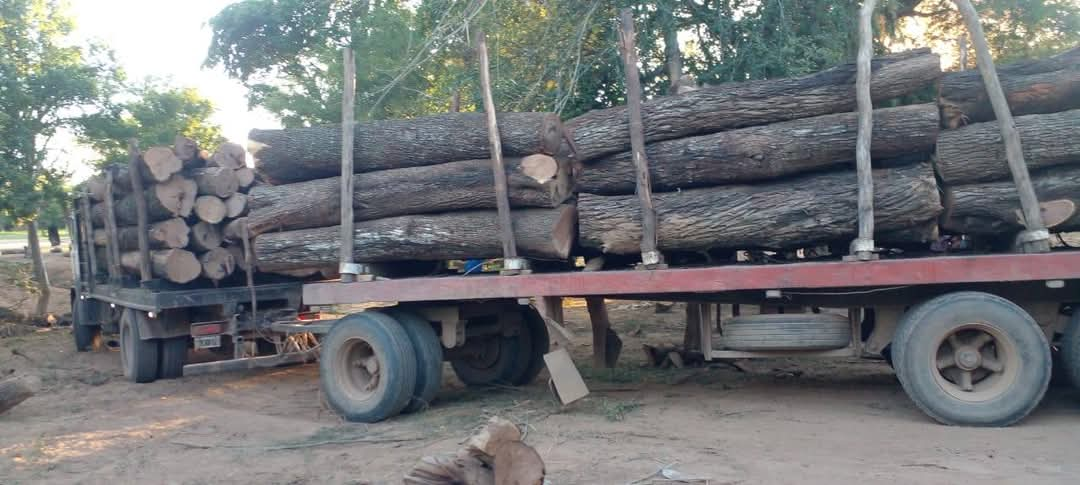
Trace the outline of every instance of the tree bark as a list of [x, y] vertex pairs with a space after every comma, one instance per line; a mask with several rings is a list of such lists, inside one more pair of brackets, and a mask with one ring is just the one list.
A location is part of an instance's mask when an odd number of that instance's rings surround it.
[[[148, 234], [148, 240], [151, 249], [170, 249], [183, 248], [188, 245], [190, 229], [182, 218], [172, 218], [149, 225]], [[138, 249], [138, 230], [136, 226], [118, 227], [117, 235], [120, 249], [127, 251]], [[93, 234], [94, 244], [98, 246], [106, 246], [107, 234], [104, 229], [94, 229]]]
[[[146, 190], [144, 195], [147, 199], [148, 205], [148, 218], [150, 222], [158, 221], [174, 217], [186, 217], [191, 214], [196, 197], [197, 187], [193, 180], [175, 176], [166, 182], [155, 185]], [[134, 195], [129, 193], [114, 204], [114, 209], [118, 223], [128, 225], [137, 223]], [[93, 224], [98, 227], [104, 227], [105, 204], [95, 204], [91, 210]]]
[[56, 248], [61, 246], [62, 242], [59, 231], [59, 227], [55, 224], [51, 224], [47, 226], [47, 233], [50, 244], [51, 247]]
[[195, 202], [194, 211], [199, 220], [207, 222], [211, 224], [217, 224], [224, 220], [227, 213], [227, 208], [225, 202], [219, 197], [212, 195], [204, 195], [198, 197]]
[[[353, 208], [355, 220], [368, 220], [404, 215], [474, 209], [495, 209], [493, 174], [489, 160], [467, 160], [436, 165], [371, 172], [354, 176]], [[287, 230], [331, 226], [339, 223], [340, 199], [339, 195], [340, 177], [332, 177], [279, 186], [265, 185], [254, 187], [249, 194], [249, 223], [253, 234], [276, 230]], [[555, 207], [571, 195], [565, 179], [559, 172], [565, 171], [555, 159], [546, 155], [533, 155], [522, 159], [506, 159], [510, 201], [513, 207]]]
[[[764, 180], [819, 170], [839, 165], [853, 166], [857, 131], [857, 118], [854, 112], [827, 115], [686, 138], [656, 142], [646, 146], [652, 185], [655, 191], [671, 191], [680, 189]], [[922, 160], [933, 151], [938, 132], [938, 111], [933, 103], [875, 110], [871, 155], [878, 161], [917, 153]], [[634, 194], [634, 165], [629, 151], [596, 159], [586, 164], [580, 172], [576, 187], [579, 192], [608, 195]]]
[[[713, 249], [787, 249], [846, 239], [856, 235], [856, 176], [851, 170], [806, 176], [750, 186], [744, 185], [685, 190], [680, 192], [656, 194], [656, 205], [660, 224], [659, 249], [694, 251]], [[904, 229], [934, 219], [942, 210], [934, 175], [928, 164], [918, 164], [913, 166], [874, 170], [876, 231], [882, 233]], [[637, 215], [637, 202], [635, 196], [601, 196], [582, 194], [579, 198], [579, 236], [581, 246], [602, 249], [605, 253], [636, 254], [641, 230]]]
[[190, 247], [193, 251], [201, 253], [221, 246], [223, 241], [221, 231], [218, 226], [204, 221], [200, 221], [191, 227]]
[[248, 209], [248, 198], [247, 194], [237, 192], [225, 199], [226, 217], [232, 219], [239, 217], [246, 214]]
[[[168, 249], [162, 250], [150, 251], [151, 270], [154, 276], [172, 282], [181, 284], [190, 282], [198, 277], [202, 270], [202, 266], [194, 254], [189, 251], [181, 249]], [[121, 255], [121, 265], [126, 272], [133, 273], [139, 273], [139, 252], [133, 252], [126, 252]]]
[[[502, 257], [502, 249], [497, 233], [495, 212], [490, 210], [404, 216], [358, 222], [355, 227], [355, 262], [384, 262], [414, 260], [440, 260]], [[257, 267], [261, 272], [331, 266], [338, 262], [339, 228], [334, 227], [266, 233], [255, 238], [254, 245]], [[521, 256], [541, 259], [564, 260], [569, 256], [575, 233], [576, 213], [573, 204], [551, 209], [523, 209], [513, 211], [514, 231]]]
[[[1045, 59], [1022, 61], [1006, 65], [997, 69], [1010, 109], [1014, 116], [1055, 112], [1080, 107], [1080, 47], [1075, 47], [1065, 52]], [[995, 119], [980, 73], [975, 70], [945, 74], [941, 81], [938, 102], [942, 110], [942, 126], [955, 129], [968, 123], [989, 121]]]
[[[946, 186], [943, 201], [946, 209], [941, 218], [941, 225], [943, 229], [952, 233], [987, 235], [1011, 234], [1024, 229], [1019, 211], [1021, 207], [1015, 186], [1011, 180]], [[1074, 207], [1080, 206], [1080, 167], [1064, 167], [1036, 174], [1031, 178], [1044, 215], [1054, 217], [1044, 217], [1047, 227], [1054, 232], [1080, 230], [1080, 216], [1073, 214], [1061, 214], [1059, 201], [1072, 201]]]
[[33, 396], [34, 392], [24, 380], [17, 378], [0, 381], [0, 415], [6, 412], [27, 399]]
[[219, 281], [231, 275], [235, 270], [237, 265], [233, 255], [230, 251], [221, 247], [217, 247], [199, 256], [199, 261], [201, 265], [201, 276], [209, 279], [213, 281]]
[[[945, 130], [938, 136], [936, 163], [938, 173], [944, 184], [960, 184], [1010, 179], [1011, 175], [1006, 158], [1005, 151], [997, 121], [969, 125], [955, 130]], [[1029, 169], [1033, 171], [1059, 165], [1080, 163], [1080, 136], [1077, 131], [1080, 126], [1080, 108], [1059, 113], [1027, 115], [1015, 118], [1016, 127], [1023, 142], [1024, 159]]]
[[239, 187], [239, 182], [234, 169], [221, 167], [209, 167], [202, 169], [192, 170], [191, 175], [197, 186], [199, 195], [212, 195], [222, 198], [226, 198], [235, 193]]
[[32, 263], [35, 285], [37, 293], [37, 298], [34, 313], [30, 316], [35, 319], [42, 319], [46, 316], [51, 292], [48, 274], [44, 261], [39, 241], [37, 221], [29, 221], [27, 225], [28, 244]]
[[[354, 142], [354, 171], [360, 173], [398, 168], [430, 165], [452, 161], [488, 158], [490, 154], [487, 140], [486, 121], [484, 113], [449, 113], [408, 120], [385, 120], [356, 123]], [[280, 184], [340, 175], [341, 131], [339, 126], [316, 127], [276, 130], [252, 130], [249, 135], [256, 171], [271, 183]], [[504, 156], [525, 156], [537, 153], [554, 154], [562, 140], [562, 126], [557, 115], [550, 113], [500, 113], [498, 121]]]
[[[845, 64], [806, 77], [760, 81], [732, 83], [704, 88], [681, 95], [656, 98], [642, 105], [646, 142], [652, 142], [832, 113], [852, 111], [855, 107], [854, 85], [855, 64]], [[871, 94], [875, 101], [885, 100], [913, 92], [941, 76], [939, 57], [926, 49], [912, 51], [875, 58], [872, 63]], [[625, 106], [588, 112], [566, 123], [577, 149], [576, 160], [583, 161], [628, 150], [631, 143], [626, 128], [627, 112]]]

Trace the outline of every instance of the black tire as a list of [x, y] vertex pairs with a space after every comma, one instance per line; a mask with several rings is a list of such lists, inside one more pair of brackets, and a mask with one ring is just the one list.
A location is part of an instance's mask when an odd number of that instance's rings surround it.
[[1080, 310], [1074, 309], [1074, 312], [1070, 319], [1061, 342], [1060, 359], [1063, 369], [1074, 387], [1080, 390]]
[[140, 338], [139, 327], [136, 319], [143, 318], [139, 311], [124, 308], [120, 323], [121, 360], [124, 376], [129, 380], [136, 383], [149, 383], [157, 379], [159, 363], [159, 349], [158, 342], [152, 339], [144, 340]]
[[89, 303], [84, 300], [76, 300], [72, 297], [72, 332], [76, 349], [79, 353], [94, 350], [101, 347], [101, 329], [100, 325], [91, 324], [87, 321], [88, 309]]
[[543, 357], [550, 349], [550, 338], [546, 324], [537, 310], [530, 307], [523, 308], [525, 322], [530, 338], [528, 359], [522, 373], [516, 376], [512, 383], [516, 386], [524, 386], [533, 382], [545, 365]]
[[[320, 384], [328, 404], [349, 422], [376, 422], [398, 415], [409, 402], [417, 379], [416, 356], [408, 335], [401, 324], [383, 313], [363, 312], [344, 317], [334, 325], [323, 340], [320, 362]], [[368, 365], [356, 365], [364, 359]]]
[[451, 366], [458, 378], [465, 384], [470, 386], [513, 385], [514, 380], [522, 377], [528, 364], [528, 352], [531, 337], [524, 328], [516, 336], [493, 335], [473, 338], [466, 342], [464, 351], [472, 355], [451, 360]]
[[189, 337], [185, 336], [170, 338], [158, 339], [160, 347], [160, 355], [159, 378], [164, 379], [171, 379], [183, 377], [183, 368], [186, 363], [188, 352], [188, 345]]
[[416, 355], [417, 371], [416, 382], [409, 402], [402, 411], [406, 413], [418, 412], [428, 408], [438, 393], [442, 382], [443, 360], [443, 351], [441, 343], [430, 322], [411, 312], [397, 309], [386, 312], [401, 324], [409, 338]]
[[1001, 297], [979, 292], [957, 292], [934, 298], [908, 311], [901, 319], [892, 343], [892, 354], [898, 378], [909, 397], [930, 417], [943, 424], [977, 426], [1008, 426], [1024, 418], [1039, 404], [1049, 384], [1051, 365], [1049, 347], [1045, 335], [1033, 318], [1020, 307]]
[[724, 324], [723, 342], [726, 348], [743, 351], [814, 350], [827, 350], [847, 347], [851, 340], [851, 325], [848, 317], [834, 314], [774, 314], [743, 316], [734, 318]]

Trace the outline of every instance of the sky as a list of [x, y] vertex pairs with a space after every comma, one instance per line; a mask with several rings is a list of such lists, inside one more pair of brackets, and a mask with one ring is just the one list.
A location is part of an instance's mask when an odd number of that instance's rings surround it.
[[[217, 110], [211, 121], [222, 126], [225, 138], [246, 146], [247, 132], [253, 128], [272, 128], [280, 126], [275, 118], [263, 110], [248, 110], [245, 88], [238, 82], [227, 77], [221, 68], [204, 69], [202, 65], [212, 36], [207, 21], [234, 0], [69, 0], [70, 12], [76, 23], [76, 36], [80, 39], [96, 39], [114, 50], [118, 62], [132, 80], [151, 76], [164, 79], [174, 86], [195, 88], [205, 97], [213, 102]], [[79, 146], [69, 134], [54, 141], [54, 150], [63, 154], [77, 182], [91, 174], [85, 163], [94, 158], [93, 152]]]

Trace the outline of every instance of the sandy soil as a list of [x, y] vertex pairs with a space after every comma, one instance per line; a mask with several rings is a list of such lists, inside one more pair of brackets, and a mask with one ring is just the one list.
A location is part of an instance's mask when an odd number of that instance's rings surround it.
[[[935, 425], [911, 405], [885, 363], [866, 361], [758, 361], [747, 363], [747, 373], [725, 366], [700, 369], [658, 370], [641, 368], [640, 344], [670, 342], [681, 337], [680, 311], [656, 315], [651, 305], [612, 303], [612, 317], [626, 344], [620, 367], [607, 371], [581, 366], [593, 393], [587, 399], [564, 408], [555, 404], [542, 383], [523, 389], [464, 389], [447, 369], [444, 389], [432, 410], [373, 425], [344, 423], [321, 405], [315, 365], [191, 378], [135, 386], [121, 378], [117, 352], [74, 353], [67, 328], [0, 339], [0, 369], [38, 380], [41, 392], [0, 418], [0, 483], [400, 483], [400, 476], [422, 455], [451, 451], [490, 415], [500, 415], [527, 426], [527, 441], [544, 457], [552, 484], [624, 484], [639, 480], [665, 467], [715, 483], [1076, 483], [1080, 465], [1076, 458], [1080, 421], [1080, 392], [1053, 388], [1041, 408], [1020, 425], [1006, 429], [966, 429]], [[584, 310], [575, 306], [567, 310], [580, 364], [590, 352]]]

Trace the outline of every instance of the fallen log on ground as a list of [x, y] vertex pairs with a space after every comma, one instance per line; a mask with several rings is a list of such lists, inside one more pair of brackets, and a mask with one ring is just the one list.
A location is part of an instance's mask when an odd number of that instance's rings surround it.
[[[651, 142], [833, 113], [854, 111], [855, 107], [854, 85], [856, 68], [853, 62], [803, 77], [760, 81], [731, 83], [703, 88], [683, 94], [657, 98], [641, 104], [646, 142]], [[872, 62], [871, 94], [875, 102], [890, 99], [915, 91], [941, 76], [939, 57], [925, 48], [911, 51], [874, 58]], [[627, 151], [630, 147], [626, 108], [622, 106], [600, 110], [594, 110], [567, 122], [567, 129], [571, 134], [577, 149], [577, 160], [586, 161], [603, 155]]]
[[[1080, 107], [1080, 46], [1048, 58], [1017, 62], [999, 67], [997, 72], [1013, 116], [1056, 112]], [[942, 125], [949, 128], [956, 128], [968, 123], [989, 121], [995, 118], [982, 78], [978, 70], [949, 73], [943, 76], [940, 85], [938, 102], [942, 110]]]
[[[354, 257], [357, 262], [384, 262], [414, 260], [440, 260], [502, 257], [495, 211], [466, 211], [437, 214], [412, 215], [357, 222], [355, 226], [355, 246]], [[260, 271], [273, 271], [333, 265], [337, 263], [341, 229], [337, 226], [312, 229], [264, 233], [254, 239], [255, 260]], [[519, 209], [512, 212], [518, 252], [524, 257], [565, 261], [569, 256], [575, 233], [576, 212], [573, 205], [564, 205], [553, 209]]]
[[[1014, 182], [1004, 181], [946, 186], [943, 199], [945, 210], [941, 218], [941, 225], [943, 229], [952, 233], [963, 234], [995, 235], [1012, 234], [1023, 229], [1022, 217], [1019, 212], [1021, 207]], [[1080, 216], [1075, 209], [1080, 206], [1080, 167], [1062, 167], [1055, 170], [1032, 174], [1032, 183], [1043, 210], [1045, 224], [1050, 231], [1059, 232], [1080, 230]]]
[[[838, 165], [853, 166], [858, 119], [854, 112], [814, 117], [699, 136], [656, 142], [646, 146], [653, 190], [662, 191], [763, 180], [819, 170]], [[877, 160], [919, 153], [923, 161], [933, 150], [938, 132], [938, 108], [933, 104], [918, 105], [874, 110], [871, 155]], [[634, 163], [630, 151], [591, 160], [581, 170], [576, 185], [577, 191], [603, 195], [633, 194], [635, 189]]]
[[[162, 183], [156, 184], [146, 189], [144, 195], [147, 201], [147, 210], [148, 222], [154, 222], [174, 217], [186, 217], [191, 214], [195, 201], [197, 189], [194, 181], [177, 175]], [[135, 194], [128, 194], [114, 203], [114, 210], [118, 224], [133, 225], [137, 223], [135, 198]], [[92, 206], [91, 217], [94, 227], [104, 227], [105, 207], [103, 202]]]
[[[754, 185], [724, 186], [654, 194], [658, 223], [659, 246], [661, 250], [701, 251], [715, 248], [738, 249], [783, 249], [810, 246], [854, 237], [857, 226], [856, 196], [857, 190], [855, 173], [850, 171], [831, 172]], [[880, 233], [892, 232], [921, 224], [937, 217], [942, 209], [933, 170], [925, 163], [912, 166], [875, 170], [875, 229]], [[581, 246], [601, 249], [604, 253], [633, 254], [640, 252], [641, 227], [636, 196], [602, 196], [583, 194], [579, 196], [579, 237]]]
[[[169, 249], [167, 250], [158, 250], [150, 252], [151, 271], [154, 276], [172, 282], [181, 284], [190, 282], [199, 276], [203, 268], [195, 255], [189, 251], [181, 249]], [[126, 272], [138, 274], [139, 270], [139, 251], [121, 253], [121, 265]]]
[[[944, 130], [937, 140], [936, 168], [945, 185], [1011, 179], [1011, 173], [1009, 169], [998, 123], [992, 121], [970, 125], [954, 130]], [[1080, 108], [1059, 113], [1018, 116], [1014, 120], [1021, 139], [1025, 161], [1029, 169], [1033, 171], [1048, 167], [1065, 164], [1080, 164]]]
[[[150, 225], [148, 229], [148, 242], [151, 249], [183, 248], [188, 245], [190, 229], [183, 218], [171, 218]], [[138, 226], [125, 226], [117, 229], [117, 236], [120, 249], [125, 251], [138, 250]], [[93, 234], [94, 245], [105, 246], [108, 236], [105, 229], [94, 229]]]
[[[490, 154], [485, 113], [447, 113], [408, 120], [383, 120], [356, 123], [354, 143], [354, 171], [358, 173], [435, 164], [452, 161], [489, 158]], [[255, 170], [271, 183], [280, 184], [340, 175], [341, 157], [341, 130], [338, 125], [305, 128], [270, 130], [251, 130], [249, 148], [255, 160]], [[555, 113], [498, 113], [498, 123], [504, 156], [521, 156], [540, 153], [552, 154], [557, 151], [562, 140], [562, 125]]]
[[[406, 215], [474, 209], [494, 209], [496, 203], [491, 161], [483, 159], [365, 173], [354, 176], [353, 208], [355, 220], [367, 220]], [[250, 193], [248, 223], [253, 234], [276, 230], [287, 230], [328, 226], [340, 223], [340, 176], [277, 186], [265, 185], [253, 188]], [[569, 187], [559, 183], [559, 163], [552, 157], [545, 155], [532, 155], [524, 158], [506, 158], [506, 167], [509, 199], [513, 207], [555, 207], [571, 196]]]
[[27, 399], [33, 396], [34, 392], [26, 382], [18, 378], [12, 378], [6, 380], [0, 381], [0, 415], [6, 412]]

